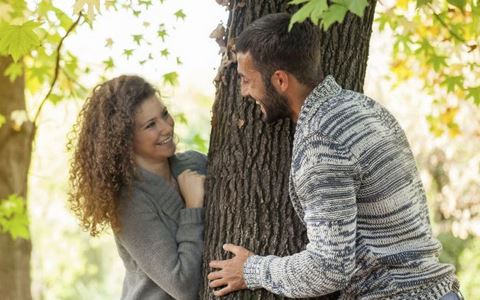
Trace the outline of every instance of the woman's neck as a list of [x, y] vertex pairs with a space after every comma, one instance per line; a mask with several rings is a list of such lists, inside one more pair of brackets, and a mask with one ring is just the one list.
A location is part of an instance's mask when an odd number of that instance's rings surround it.
[[172, 176], [168, 159], [156, 162], [147, 161], [140, 157], [136, 157], [136, 162], [138, 166], [152, 173], [162, 177], [163, 178], [168, 182], [170, 182]]

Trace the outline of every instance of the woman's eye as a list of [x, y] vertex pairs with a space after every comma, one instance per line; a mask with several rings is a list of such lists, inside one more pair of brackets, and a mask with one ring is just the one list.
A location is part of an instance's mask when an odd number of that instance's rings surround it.
[[164, 116], [162, 117], [166, 117], [170, 115], [169, 114], [168, 110], [164, 110], [162, 115]]
[[154, 127], [155, 123], [154, 122], [150, 122], [152, 123], [147, 124], [146, 128], [150, 128]]

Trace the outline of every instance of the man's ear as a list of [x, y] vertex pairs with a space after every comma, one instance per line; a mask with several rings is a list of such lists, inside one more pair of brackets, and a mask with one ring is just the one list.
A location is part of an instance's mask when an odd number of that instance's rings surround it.
[[289, 84], [289, 77], [287, 73], [287, 72], [280, 70], [276, 70], [272, 75], [271, 81], [274, 88], [280, 93], [284, 93], [288, 90]]

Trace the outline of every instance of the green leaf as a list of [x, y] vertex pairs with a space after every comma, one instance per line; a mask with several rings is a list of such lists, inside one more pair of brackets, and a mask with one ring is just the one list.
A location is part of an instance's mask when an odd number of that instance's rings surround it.
[[447, 90], [447, 92], [454, 92], [457, 88], [459, 89], [463, 89], [464, 76], [446, 76], [445, 80], [441, 83], [443, 85], [441, 86], [446, 86]]
[[291, 1], [287, 4], [292, 5], [296, 5], [301, 4], [312, 0], [293, 0]]
[[132, 54], [133, 56], [134, 49], [124, 49], [123, 54], [124, 55], [125, 55], [128, 60]]
[[11, 82], [12, 82], [23, 73], [23, 64], [21, 63], [17, 63], [13, 62], [15, 63], [11, 63], [4, 72], [4, 75], [8, 77]]
[[152, 1], [150, 0], [140, 0], [138, 1], [139, 5], [144, 5], [145, 7], [145, 9], [147, 9], [152, 5]]
[[105, 66], [105, 70], [113, 69], [115, 66], [114, 62], [112, 58], [113, 57], [109, 57], [108, 59], [103, 61], [103, 63]]
[[170, 54], [169, 50], [167, 48], [163, 48], [165, 49], [161, 50], [160, 54], [162, 55], [160, 56], [168, 57]]
[[53, 93], [49, 95], [48, 99], [51, 103], [55, 105], [62, 101], [64, 97], [63, 96], [58, 94]]
[[6, 119], [4, 115], [0, 114], [0, 128], [6, 123]]
[[337, 22], [341, 23], [343, 20], [347, 12], [347, 8], [341, 5], [335, 4], [333, 4], [324, 12], [322, 22], [324, 30], [327, 30], [333, 23]]
[[368, 0], [344, 0], [344, 1], [346, 5], [345, 5], [348, 9], [350, 11], [354, 14], [358, 16], [363, 17], [365, 9], [368, 5]]
[[186, 15], [183, 11], [182, 9], [179, 10], [174, 13], [175, 17], [176, 15], [177, 20], [180, 19], [184, 20], [186, 16]]
[[185, 115], [185, 113], [176, 113], [174, 117], [176, 123], [179, 123], [183, 124], [188, 125], [188, 123], [187, 119]]
[[476, 105], [480, 105], [480, 84], [479, 86], [473, 87], [467, 89], [467, 98], [472, 98], [472, 99]]
[[141, 40], [142, 42], [143, 36], [142, 34], [135, 34], [137, 35], [132, 35], [134, 42], [138, 45], [140, 45]]
[[40, 44], [40, 40], [34, 31], [40, 24], [36, 22], [32, 21], [28, 21], [20, 25], [12, 25], [4, 23], [0, 25], [0, 52], [11, 56], [16, 63], [20, 57], [24, 56]]
[[170, 73], [166, 73], [163, 75], [163, 79], [164, 83], [168, 84], [172, 86], [176, 86], [178, 83], [178, 73], [176, 72], [168, 72]]
[[430, 56], [427, 62], [432, 65], [435, 72], [437, 72], [443, 67], [447, 66], [446, 59], [449, 57], [445, 56], [433, 55], [431, 56]]
[[158, 38], [159, 36], [162, 40], [163, 43], [165, 40], [166, 35], [167, 37], [167, 33], [165, 29], [161, 29], [157, 31]]
[[289, 26], [290, 31], [295, 23], [300, 23], [304, 21], [310, 17], [313, 23], [318, 24], [319, 19], [324, 11], [328, 8], [327, 0], [311, 0], [298, 10], [291, 18]]
[[464, 11], [464, 9], [466, 5], [466, 0], [447, 0], [448, 3], [458, 8], [462, 11]]
[[181, 57], [176, 57], [176, 64], [178, 65], [182, 65], [183, 63], [180, 58]]
[[9, 195], [7, 199], [0, 199], [0, 227], [1, 231], [9, 233], [13, 239], [17, 239], [19, 237], [27, 239], [29, 238], [28, 224], [29, 225], [27, 212], [25, 202], [23, 198], [13, 194]]
[[432, 0], [417, 0], [417, 4], [416, 7], [419, 8], [424, 6], [432, 2]]

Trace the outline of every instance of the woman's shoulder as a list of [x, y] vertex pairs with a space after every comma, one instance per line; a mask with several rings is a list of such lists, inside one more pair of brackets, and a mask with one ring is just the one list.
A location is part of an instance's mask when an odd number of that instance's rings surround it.
[[170, 164], [172, 171], [173, 175], [176, 177], [185, 170], [189, 169], [197, 172], [201, 174], [206, 175], [207, 171], [207, 157], [205, 154], [192, 150], [181, 152], [182, 153], [177, 153], [172, 157], [170, 159]]

